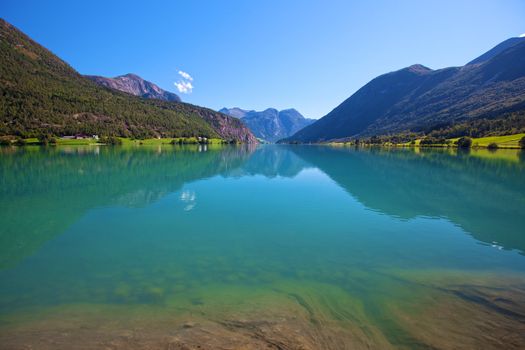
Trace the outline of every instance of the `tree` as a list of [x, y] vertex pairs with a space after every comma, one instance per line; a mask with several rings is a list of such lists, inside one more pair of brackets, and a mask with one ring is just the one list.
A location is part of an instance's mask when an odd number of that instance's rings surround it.
[[519, 144], [520, 148], [525, 149], [525, 136], [521, 138], [519, 142]]
[[491, 143], [486, 147], [490, 150], [495, 150], [499, 148], [497, 147], [499, 147], [497, 143], [493, 142]]
[[43, 145], [54, 144], [58, 143], [57, 142], [55, 138], [49, 134], [41, 134], [38, 138], [39, 142]]
[[101, 137], [99, 141], [101, 143], [109, 145], [120, 145], [122, 144], [122, 140], [120, 138], [113, 136], [109, 136], [105, 137]]
[[26, 141], [21, 137], [18, 137], [15, 142], [15, 145], [18, 146], [22, 146], [26, 145]]
[[11, 145], [12, 141], [12, 137], [6, 136], [2, 136], [4, 137], [0, 137], [0, 145], [4, 146], [8, 146]]
[[462, 137], [458, 139], [457, 144], [458, 148], [470, 148], [472, 145], [472, 139], [469, 137]]

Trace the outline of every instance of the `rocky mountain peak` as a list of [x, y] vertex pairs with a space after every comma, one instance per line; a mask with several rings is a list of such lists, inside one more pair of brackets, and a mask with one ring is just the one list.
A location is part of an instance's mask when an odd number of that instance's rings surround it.
[[180, 97], [174, 93], [162, 89], [154, 83], [145, 80], [136, 74], [130, 73], [123, 75], [112, 78], [110, 78], [99, 76], [85, 76], [99, 85], [131, 94], [137, 96], [146, 98], [177, 102], [181, 102]]

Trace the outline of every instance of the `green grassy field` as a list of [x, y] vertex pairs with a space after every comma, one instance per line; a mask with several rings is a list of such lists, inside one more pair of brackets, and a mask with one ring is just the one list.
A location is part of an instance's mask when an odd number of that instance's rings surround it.
[[[59, 145], [86, 145], [97, 144], [97, 140], [91, 138], [79, 139], [74, 139], [56, 138], [56, 144]], [[24, 138], [25, 145], [40, 145], [40, 141], [36, 138], [26, 138], [25, 140]]]
[[[472, 138], [472, 148], [485, 148], [492, 143], [496, 143], [498, 148], [513, 149], [520, 149], [519, 142], [521, 138], [525, 137], [525, 133], [509, 135], [484, 137], [480, 138]], [[184, 144], [198, 144], [198, 139], [193, 136], [188, 138], [153, 138], [138, 140], [140, 139], [120, 138], [122, 144], [127, 146], [138, 145], [156, 145], [169, 144], [173, 141], [178, 144], [180, 140]], [[91, 145], [98, 144], [97, 140], [92, 138], [78, 139], [73, 139], [57, 138], [57, 145]], [[413, 145], [409, 143], [395, 144], [388, 143], [383, 145], [401, 147], [420, 146], [420, 139], [417, 139]], [[430, 145], [426, 147], [455, 147], [454, 144], [459, 138], [448, 139], [449, 144], [440, 144]], [[24, 140], [27, 145], [36, 145], [40, 143], [37, 138], [29, 138]], [[222, 144], [224, 140], [216, 138], [208, 139], [208, 144]], [[347, 143], [337, 142], [332, 142], [328, 145], [335, 146], [345, 146]]]
[[[472, 138], [472, 148], [484, 148], [488, 147], [492, 143], [498, 144], [498, 148], [513, 149], [520, 149], [519, 142], [521, 138], [525, 137], [525, 133], [518, 134], [499, 136], [493, 136], [478, 138]], [[426, 147], [455, 147], [454, 143], [460, 138], [447, 139], [447, 141], [450, 141], [449, 144], [437, 144], [429, 145]], [[416, 139], [414, 145], [411, 145], [410, 142], [400, 144], [389, 144], [395, 146], [401, 146], [405, 147], [412, 146], [420, 146], [420, 139]]]
[[[517, 134], [500, 136], [493, 136], [477, 138], [472, 138], [472, 148], [488, 148], [489, 144], [495, 143], [498, 147], [496, 148], [507, 149], [520, 149], [519, 141], [525, 136], [525, 132]], [[456, 148], [455, 142], [460, 138], [453, 138], [451, 139], [447, 139], [447, 143], [439, 144], [434, 144], [422, 146], [421, 144], [421, 139], [417, 139], [412, 142], [400, 143], [396, 144], [389, 142], [378, 144], [378, 146], [405, 147], [451, 147]], [[350, 145], [353, 143], [345, 142], [328, 142], [327, 145], [334, 146], [345, 146]]]
[[[141, 145], [156, 145], [171, 144], [172, 141], [175, 141], [175, 143], [179, 143], [181, 140], [183, 144], [198, 144], [198, 139], [195, 137], [190, 137], [188, 138], [162, 138], [160, 139], [154, 138], [138, 140], [138, 139], [123, 138], [119, 138], [124, 146]], [[56, 145], [94, 145], [99, 144], [98, 140], [91, 138], [76, 139], [62, 138], [56, 138]], [[39, 145], [40, 143], [37, 138], [28, 138], [24, 140], [26, 145]], [[217, 138], [208, 138], [208, 144], [222, 144], [224, 140]]]
[[97, 140], [89, 138], [87, 139], [69, 139], [57, 138], [57, 145], [82, 145], [97, 144]]
[[[198, 144], [198, 139], [194, 137], [188, 138], [163, 138], [159, 139], [155, 138], [141, 140], [125, 138], [121, 138], [123, 145], [152, 145], [171, 144], [172, 141], [175, 141], [175, 143], [179, 143], [180, 140], [184, 144]], [[208, 140], [208, 144], [221, 144], [224, 140], [216, 138], [212, 138]]]
[[[525, 137], [525, 133], [518, 134], [501, 136], [494, 136], [478, 138], [472, 138], [472, 147], [486, 147], [492, 143], [496, 143], [498, 146], [498, 148], [520, 148], [519, 143], [521, 138]], [[458, 140], [458, 138], [453, 139], [449, 139], [453, 142]]]

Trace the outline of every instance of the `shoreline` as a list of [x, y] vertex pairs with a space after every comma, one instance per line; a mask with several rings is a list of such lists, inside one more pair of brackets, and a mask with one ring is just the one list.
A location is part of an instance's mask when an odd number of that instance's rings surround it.
[[301, 143], [297, 142], [283, 143], [292, 145], [296, 144], [307, 145], [324, 145], [344, 147], [382, 147], [405, 148], [440, 148], [463, 149], [487, 149], [491, 150], [504, 149], [524, 149], [524, 147], [520, 146], [520, 140], [525, 138], [525, 133], [514, 134], [497, 136], [490, 136], [475, 138], [466, 137], [472, 141], [469, 147], [459, 147], [456, 142], [461, 138], [454, 138], [446, 139], [446, 143], [424, 144], [420, 144], [423, 139], [416, 139], [409, 142], [400, 143], [386, 142], [371, 142], [370, 139], [363, 141], [356, 140], [342, 141], [331, 141], [311, 143]]
[[[141, 139], [136, 139], [121, 137], [114, 137], [121, 142], [113, 145], [118, 145], [127, 146], [131, 145], [135, 146], [162, 145], [219, 145], [246, 144], [238, 142], [233, 143], [223, 139], [215, 138], [200, 140], [196, 137], [155, 138]], [[2, 144], [1, 146], [17, 146], [21, 147], [26, 146], [74, 146], [79, 145], [83, 146], [106, 145], [111, 145], [111, 143], [104, 143], [97, 139], [88, 137], [84, 138], [69, 138], [57, 137], [54, 142], [45, 143], [35, 138], [22, 139], [21, 143], [14, 139], [10, 144]]]

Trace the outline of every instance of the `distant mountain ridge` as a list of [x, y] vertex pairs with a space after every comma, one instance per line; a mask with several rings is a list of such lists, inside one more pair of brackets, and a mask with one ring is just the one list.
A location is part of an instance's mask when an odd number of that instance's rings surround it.
[[162, 89], [152, 82], [147, 81], [136, 75], [129, 72], [128, 74], [111, 78], [93, 75], [86, 75], [84, 76], [102, 86], [117, 90], [145, 98], [156, 99], [170, 101], [181, 102], [180, 97], [176, 94]]
[[419, 132], [483, 118], [494, 118], [509, 113], [522, 113], [525, 119], [525, 38], [510, 38], [462, 67], [453, 67], [435, 70], [419, 65], [415, 65], [377, 77], [365, 85], [324, 117], [285, 140], [285, 142], [322, 142], [332, 140], [394, 134], [404, 132]]
[[236, 107], [232, 108], [222, 108], [219, 112], [241, 119], [246, 126], [253, 132], [256, 137], [271, 142], [275, 142], [288, 137], [305, 127], [313, 123], [316, 120], [305, 118], [303, 115], [293, 108], [280, 111], [274, 108], [269, 108], [263, 111], [246, 110]]
[[0, 110], [0, 135], [14, 135], [26, 138], [49, 134], [58, 136], [79, 134], [144, 138], [151, 137], [185, 137], [198, 136], [250, 143], [257, 143], [256, 139], [246, 126], [237, 119], [206, 108], [180, 102], [141, 98], [115, 90], [101, 87], [89, 79], [81, 75], [65, 62], [4, 20], [0, 18]]
[[236, 107], [233, 108], [223, 108], [218, 111], [221, 113], [223, 113], [239, 119], [243, 118], [247, 113], [252, 112], [256, 112], [252, 110], [244, 110], [240, 108]]
[[516, 45], [525, 41], [525, 38], [521, 37], [514, 37], [506, 40], [497, 45], [493, 48], [475, 59], [466, 64], [468, 65], [479, 64], [485, 62], [491, 59], [502, 52]]

